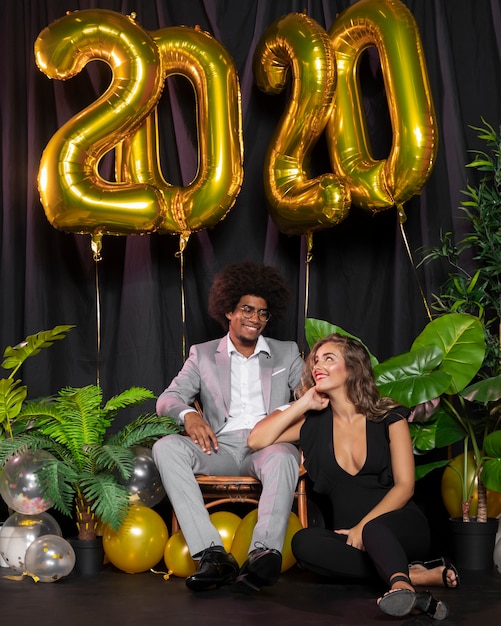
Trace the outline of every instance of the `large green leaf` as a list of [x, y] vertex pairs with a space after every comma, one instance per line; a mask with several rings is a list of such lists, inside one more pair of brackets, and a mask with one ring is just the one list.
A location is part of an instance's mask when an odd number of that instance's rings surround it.
[[482, 403], [486, 403], [496, 401], [501, 398], [501, 376], [496, 376], [487, 379], [483, 379], [469, 386], [462, 391], [460, 395], [469, 400]]
[[416, 466], [415, 471], [415, 477], [417, 481], [422, 478], [435, 469], [440, 468], [446, 466], [449, 462], [446, 458], [445, 460], [437, 461], [430, 463]]
[[40, 332], [36, 334], [27, 336], [25, 340], [14, 347], [8, 346], [4, 352], [4, 360], [1, 365], [5, 369], [18, 369], [26, 359], [39, 353], [44, 348], [50, 347], [54, 341], [63, 339], [66, 335], [68, 331], [75, 327], [72, 325], [59, 325], [50, 330]]
[[307, 318], [305, 321], [305, 333], [308, 345], [311, 349], [315, 343], [329, 335], [334, 333], [354, 339], [361, 343], [367, 351], [370, 357], [373, 368], [378, 363], [378, 359], [374, 356], [366, 345], [357, 337], [351, 334], [340, 327], [326, 321], [313, 318]]
[[411, 407], [438, 397], [449, 387], [451, 378], [450, 374], [436, 369], [441, 364], [443, 355], [442, 349], [435, 345], [425, 345], [412, 351], [391, 358], [378, 365], [374, 368], [375, 380], [381, 395], [390, 397], [406, 406]]
[[484, 453], [486, 457], [491, 457], [484, 461], [481, 477], [483, 483], [487, 489], [498, 492], [501, 491], [501, 431], [498, 430], [488, 435], [484, 441]]
[[456, 418], [446, 411], [442, 411], [437, 418], [436, 443], [436, 447], [441, 448], [453, 444], [464, 439], [468, 434]]
[[435, 449], [436, 445], [435, 439], [436, 437], [436, 422], [430, 422], [420, 423], [410, 422], [409, 427], [413, 446], [417, 454]]
[[497, 430], [486, 437], [484, 441], [484, 452], [486, 456], [501, 459], [501, 431]]
[[10, 378], [0, 379], [0, 423], [11, 435], [10, 421], [17, 417], [21, 410], [22, 406], [27, 394], [27, 387], [20, 384], [21, 380], [14, 380]]
[[446, 390], [446, 394], [455, 394], [469, 384], [482, 365], [486, 350], [483, 326], [477, 317], [461, 313], [450, 313], [439, 317], [428, 324], [414, 342], [411, 349], [414, 350], [420, 347], [432, 345], [438, 346], [442, 350], [444, 355], [440, 370], [446, 372], [451, 375], [450, 387]]

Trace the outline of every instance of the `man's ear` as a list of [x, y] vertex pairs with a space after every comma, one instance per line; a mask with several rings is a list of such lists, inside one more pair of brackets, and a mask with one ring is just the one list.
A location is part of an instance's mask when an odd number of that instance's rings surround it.
[[227, 312], [226, 314], [225, 312], [225, 317], [229, 320], [231, 320], [232, 316], [232, 312]]

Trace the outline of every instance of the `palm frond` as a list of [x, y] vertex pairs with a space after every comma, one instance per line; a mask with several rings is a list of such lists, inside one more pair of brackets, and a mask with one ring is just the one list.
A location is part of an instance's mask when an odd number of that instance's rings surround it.
[[166, 416], [159, 416], [155, 414], [144, 414], [139, 416], [133, 421], [126, 425], [118, 432], [110, 436], [107, 440], [107, 444], [120, 445], [129, 448], [140, 445], [150, 447], [159, 438], [167, 435], [180, 433], [182, 429], [173, 418]]
[[83, 388], [65, 388], [60, 391], [53, 405], [49, 408], [44, 416], [37, 422], [42, 432], [46, 435], [67, 448], [73, 456], [77, 465], [82, 469], [87, 461], [85, 447], [102, 443], [107, 428], [110, 424], [109, 420], [103, 418], [100, 407], [102, 396], [101, 389], [97, 386], [91, 385]]
[[155, 398], [154, 394], [148, 389], [141, 387], [132, 387], [114, 396], [107, 401], [104, 406], [103, 411], [105, 415], [115, 415], [120, 409], [138, 405], [149, 399]]
[[41, 469], [38, 475], [44, 497], [51, 501], [53, 508], [66, 515], [72, 517], [74, 514], [74, 500], [76, 492], [74, 484], [78, 483], [78, 474], [71, 469], [68, 465], [55, 458], [52, 460], [48, 460]]
[[135, 457], [132, 451], [122, 446], [105, 444], [97, 446], [89, 447], [88, 452], [94, 466], [92, 474], [100, 470], [106, 470], [110, 471], [117, 470], [126, 481], [130, 477], [134, 470], [135, 464]]
[[127, 487], [118, 483], [114, 476], [107, 472], [101, 472], [93, 475], [89, 474], [80, 479], [80, 488], [87, 501], [91, 504], [91, 508], [103, 523], [107, 524], [116, 531], [126, 517], [129, 507], [129, 495]]
[[6, 460], [12, 456], [16, 456], [21, 455], [28, 450], [32, 450], [43, 449], [52, 452], [53, 448], [53, 443], [51, 439], [46, 437], [39, 433], [27, 433], [17, 435], [13, 438], [7, 438], [0, 441], [0, 465], [4, 464]]

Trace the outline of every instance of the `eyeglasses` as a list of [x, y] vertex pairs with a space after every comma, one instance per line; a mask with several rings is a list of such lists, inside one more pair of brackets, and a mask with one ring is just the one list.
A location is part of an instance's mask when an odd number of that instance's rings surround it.
[[257, 310], [253, 307], [248, 305], [243, 305], [239, 307], [241, 311], [244, 318], [249, 319], [253, 317], [255, 313], [257, 314], [259, 321], [264, 322], [268, 322], [271, 316], [270, 312], [266, 309], [261, 309]]

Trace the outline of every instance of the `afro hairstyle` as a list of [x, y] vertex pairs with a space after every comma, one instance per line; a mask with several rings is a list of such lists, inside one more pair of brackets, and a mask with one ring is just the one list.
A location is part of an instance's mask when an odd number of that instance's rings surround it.
[[208, 306], [208, 311], [211, 317], [227, 330], [229, 322], [225, 313], [233, 312], [242, 296], [249, 295], [260, 297], [266, 300], [268, 309], [271, 315], [271, 320], [275, 321], [282, 318], [284, 314], [291, 297], [289, 289], [282, 275], [273, 267], [248, 261], [228, 265], [224, 270], [216, 275], [209, 293]]

